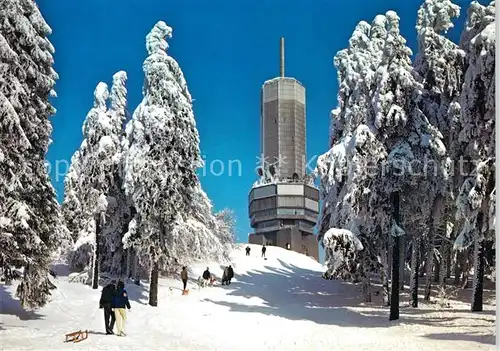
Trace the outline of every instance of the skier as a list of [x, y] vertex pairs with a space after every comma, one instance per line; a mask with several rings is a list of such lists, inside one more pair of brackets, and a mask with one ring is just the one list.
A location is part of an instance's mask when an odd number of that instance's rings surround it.
[[183, 283], [183, 291], [186, 291], [188, 276], [188, 275], [187, 271], [186, 266], [183, 266], [181, 273], [181, 279]]
[[261, 252], [262, 250], [262, 256], [260, 256], [265, 258], [266, 248], [266, 247], [267, 246], [263, 245], [262, 248]]
[[117, 285], [117, 290], [113, 297], [112, 305], [115, 315], [117, 331], [117, 336], [125, 336], [125, 330], [126, 312], [125, 307], [130, 310], [131, 308], [129, 301], [127, 291], [126, 293], [124, 282], [119, 281]]
[[231, 280], [234, 276], [234, 272], [233, 269], [231, 265], [228, 265], [230, 266], [226, 269], [228, 270], [227, 275], [227, 284], [228, 286], [231, 282]]
[[228, 275], [229, 277], [228, 271], [229, 273], [229, 267], [226, 266], [224, 269], [221, 281], [222, 286], [223, 285], [227, 284], [228, 285], [229, 280]]
[[114, 313], [112, 309], [112, 303], [113, 297], [116, 291], [116, 285], [115, 287], [116, 281], [111, 279], [111, 282], [103, 288], [100, 299], [99, 304], [99, 308], [104, 309], [104, 315], [106, 334], [108, 335], [113, 334], [113, 329], [115, 321], [115, 317]]
[[246, 250], [246, 256], [250, 256], [250, 251], [251, 249], [248, 245], [245, 250]]
[[207, 286], [209, 283], [211, 276], [208, 266], [207, 268], [203, 273], [202, 277], [204, 281], [204, 286]]

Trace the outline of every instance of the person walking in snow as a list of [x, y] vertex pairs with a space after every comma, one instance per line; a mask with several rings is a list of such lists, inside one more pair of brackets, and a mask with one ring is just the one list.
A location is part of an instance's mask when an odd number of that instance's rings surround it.
[[131, 308], [128, 297], [127, 291], [125, 289], [125, 285], [123, 281], [119, 281], [117, 285], [117, 290], [113, 297], [112, 305], [115, 315], [117, 331], [117, 336], [125, 336], [125, 330], [126, 312], [125, 307], [130, 310]]
[[231, 280], [234, 276], [234, 272], [233, 269], [231, 265], [228, 265], [230, 266], [226, 269], [228, 270], [227, 275], [227, 284], [228, 286], [231, 282]]
[[204, 282], [204, 286], [207, 286], [209, 284], [211, 276], [208, 266], [207, 268], [203, 273], [202, 277]]
[[250, 251], [251, 249], [248, 245], [245, 250], [246, 250], [246, 256], [250, 256]]
[[188, 276], [188, 275], [187, 271], [186, 266], [183, 266], [181, 273], [181, 279], [183, 283], [183, 291], [186, 291]]
[[224, 285], [227, 283], [228, 283], [228, 267], [226, 266], [223, 271], [222, 279], [221, 280], [221, 284]]
[[265, 258], [266, 256], [265, 257], [266, 250], [266, 246], [264, 245], [263, 244], [262, 248], [261, 252], [262, 250], [262, 256], [261, 257]]
[[116, 281], [111, 279], [111, 282], [103, 288], [100, 299], [99, 304], [99, 308], [104, 309], [105, 330], [107, 335], [113, 334], [113, 330], [115, 322], [115, 315], [112, 309], [112, 303], [113, 297], [116, 291], [116, 285], [115, 287]]

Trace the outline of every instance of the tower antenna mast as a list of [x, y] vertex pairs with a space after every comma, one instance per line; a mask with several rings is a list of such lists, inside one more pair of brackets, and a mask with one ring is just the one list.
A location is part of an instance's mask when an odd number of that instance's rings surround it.
[[283, 77], [285, 76], [285, 58], [284, 37], [281, 37], [280, 48], [280, 76]]

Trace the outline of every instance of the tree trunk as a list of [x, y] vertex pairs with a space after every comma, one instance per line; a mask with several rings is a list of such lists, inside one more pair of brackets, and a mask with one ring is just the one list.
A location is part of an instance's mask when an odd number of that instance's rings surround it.
[[[400, 235], [397, 235], [392, 238], [394, 243], [392, 247], [392, 271], [391, 290], [390, 313], [389, 320], [399, 320], [399, 298], [400, 290], [399, 283], [400, 247]], [[392, 194], [393, 216], [393, 220], [395, 224], [400, 225], [399, 200], [399, 192], [395, 192]]]
[[[434, 264], [434, 245], [431, 240], [429, 244], [429, 248], [427, 252], [426, 263], [426, 268], [424, 288], [424, 300], [426, 301], [430, 301], [431, 290], [432, 286], [432, 268]], [[434, 237], [433, 232], [434, 229], [430, 229], [429, 232], [429, 237]]]
[[477, 222], [476, 229], [478, 233], [474, 242], [474, 274], [473, 293], [471, 307], [471, 311], [475, 312], [479, 312], [483, 310], [483, 288], [485, 265], [485, 240], [481, 240], [478, 238], [482, 225], [483, 218], [483, 214], [484, 213], [480, 212], [477, 217]]
[[452, 258], [452, 248], [449, 243], [448, 245], [447, 243], [446, 258], [446, 262], [445, 260], [446, 268], [446, 277], [447, 279], [451, 278], [451, 274]]
[[400, 291], [404, 291], [404, 285], [405, 279], [404, 281], [405, 273], [405, 268], [406, 264], [405, 259], [406, 246], [405, 248], [406, 241], [404, 237], [400, 239], [400, 247], [399, 258], [400, 256], [399, 273]]
[[159, 273], [157, 260], [153, 257], [151, 259], [150, 288], [149, 295], [149, 305], [156, 307], [158, 304], [158, 285]]
[[466, 255], [468, 255], [465, 257], [463, 266], [462, 270], [461, 285], [462, 289], [466, 289], [468, 288], [469, 272], [470, 271], [469, 266], [469, 254], [467, 251]]
[[126, 267], [126, 275], [127, 279], [133, 278], [132, 277], [132, 269], [133, 261], [134, 259], [132, 250], [133, 250], [130, 246], [127, 250]]
[[139, 258], [137, 253], [134, 249], [133, 254], [133, 256], [132, 275], [136, 284], [139, 285], [140, 281], [140, 269]]
[[435, 197], [429, 218], [428, 225], [429, 229], [428, 238], [428, 245], [429, 243], [426, 259], [426, 273], [425, 277], [424, 300], [426, 301], [430, 301], [432, 276], [432, 269], [434, 265], [434, 245], [436, 225], [439, 221], [441, 212], [441, 208], [443, 201], [443, 196], [439, 194]]
[[389, 274], [388, 274], [390, 266], [389, 264], [388, 257], [389, 253], [387, 247], [385, 247], [382, 251], [381, 258], [382, 264], [381, 275], [382, 287], [383, 305], [386, 306], [390, 306], [389, 289]]
[[457, 250], [455, 254], [455, 258], [454, 275], [454, 284], [455, 286], [459, 286], [460, 284], [461, 268], [462, 264], [462, 256], [463, 256], [461, 252]]
[[7, 267], [7, 265], [4, 269], [4, 273], [5, 285], [10, 286], [12, 283], [12, 273], [10, 267]]
[[449, 272], [448, 259], [449, 255], [450, 247], [449, 243], [443, 241], [441, 248], [442, 253], [441, 264], [439, 280], [439, 283], [442, 290], [446, 287], [446, 283], [447, 273]]
[[[477, 216], [476, 221], [476, 234], [474, 242], [474, 270], [473, 293], [471, 308], [472, 312], [478, 312], [483, 310], [483, 294], [486, 259], [485, 255], [486, 253], [486, 241], [482, 234], [484, 222], [488, 225], [488, 217], [485, 218], [485, 213], [488, 213], [487, 202], [483, 200], [482, 207]], [[488, 180], [486, 191], [487, 197], [491, 194], [495, 187], [495, 170], [493, 168]]]
[[371, 285], [371, 283], [370, 278], [368, 274], [364, 274], [363, 278], [362, 279], [362, 288], [364, 300], [364, 302], [368, 302], [366, 303], [372, 302]]
[[[441, 257], [440, 259], [439, 257], [435, 260], [434, 265], [434, 274], [433, 281], [434, 283], [438, 283], [440, 280], [440, 276], [441, 268], [443, 263], [442, 260], [442, 256]], [[441, 256], [442, 254], [441, 252]]]
[[420, 241], [419, 256], [420, 260], [419, 267], [419, 277], [424, 279], [427, 265], [427, 260], [425, 259], [427, 255], [426, 253], [426, 249], [427, 245], [425, 245], [425, 241], [423, 244], [422, 241], [421, 239]]
[[92, 275], [92, 289], [98, 289], [99, 275], [99, 241], [101, 229], [101, 224], [100, 215], [97, 215], [95, 221], [95, 231], [96, 229], [95, 238], [95, 248], [93, 260]]
[[415, 235], [413, 241], [412, 249], [411, 266], [411, 288], [410, 286], [411, 294], [411, 306], [416, 308], [418, 305], [419, 272], [420, 259], [419, 255], [420, 251], [420, 239], [418, 235]]

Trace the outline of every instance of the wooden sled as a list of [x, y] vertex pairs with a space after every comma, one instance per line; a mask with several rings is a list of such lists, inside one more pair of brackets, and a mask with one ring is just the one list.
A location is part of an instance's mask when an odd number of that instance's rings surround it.
[[182, 295], [188, 295], [189, 293], [189, 289], [184, 290], [182, 291]]
[[84, 340], [88, 338], [88, 331], [86, 330], [84, 331], [80, 330], [78, 331], [66, 334], [65, 336], [66, 338], [65, 342], [71, 342], [76, 343]]

